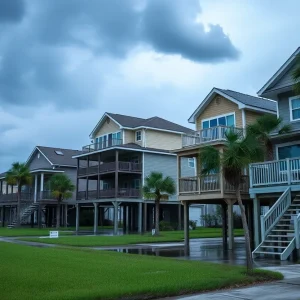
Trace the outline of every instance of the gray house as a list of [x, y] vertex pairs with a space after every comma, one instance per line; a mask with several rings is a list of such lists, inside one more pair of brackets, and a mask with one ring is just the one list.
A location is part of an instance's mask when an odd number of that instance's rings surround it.
[[[299, 47], [261, 89], [258, 93], [260, 96], [267, 97], [276, 101], [278, 109], [278, 116], [282, 118], [284, 124], [289, 124], [292, 130], [286, 134], [280, 134], [276, 131], [272, 137], [274, 160], [250, 165], [250, 195], [254, 199], [255, 225], [255, 243], [257, 247], [253, 253], [254, 257], [262, 254], [267, 255], [276, 256], [283, 260], [287, 259], [295, 249], [300, 249], [300, 136], [300, 95], [295, 94], [293, 89], [294, 81], [292, 78], [292, 73], [298, 65], [300, 52]], [[270, 210], [265, 214], [260, 217], [261, 206], [269, 206]]]
[[[33, 177], [32, 185], [28, 186], [24, 186], [21, 194], [22, 206], [22, 219], [24, 224], [29, 222], [43, 224], [48, 227], [54, 226], [55, 222], [56, 201], [52, 196], [47, 183], [49, 179], [53, 174], [62, 173], [66, 174], [72, 181], [75, 186], [76, 182], [77, 167], [76, 160], [72, 158], [75, 155], [81, 154], [82, 151], [67, 149], [56, 148], [40, 146], [36, 146], [30, 155], [26, 163], [28, 166]], [[14, 225], [17, 201], [17, 188], [13, 186], [9, 186], [5, 181], [5, 173], [0, 175], [0, 200], [1, 218], [2, 226], [7, 225]], [[63, 217], [62, 222], [67, 223], [68, 209], [74, 208], [75, 200], [75, 193], [72, 198], [64, 201], [65, 205], [61, 213]], [[34, 211], [34, 217], [30, 221], [30, 217]]]
[[[154, 201], [143, 199], [141, 191], [145, 178], [153, 171], [162, 172], [164, 176], [172, 177], [176, 184], [178, 180], [177, 155], [170, 151], [181, 147], [183, 134], [192, 134], [193, 130], [179, 125], [158, 117], [145, 119], [109, 113], [105, 113], [90, 134], [92, 144], [83, 147], [83, 153], [74, 156], [77, 160], [78, 171], [77, 178], [77, 196], [76, 200], [77, 222], [76, 227], [79, 228], [79, 216], [81, 208], [93, 205], [95, 214], [94, 218], [95, 232], [99, 221], [98, 216], [104, 215], [100, 211], [107, 207], [114, 207], [114, 232], [117, 233], [118, 221], [122, 219], [125, 232], [136, 231], [140, 232], [149, 230], [153, 227], [154, 213]], [[161, 204], [161, 219], [172, 224], [181, 229], [182, 211], [182, 206], [175, 194]], [[183, 159], [181, 172], [188, 176], [195, 176], [194, 160]]]

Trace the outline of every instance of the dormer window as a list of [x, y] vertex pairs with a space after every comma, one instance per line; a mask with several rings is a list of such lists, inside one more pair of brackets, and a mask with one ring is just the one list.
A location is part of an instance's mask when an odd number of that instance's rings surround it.
[[136, 141], [141, 141], [142, 139], [142, 132], [140, 131], [136, 131]]
[[294, 97], [289, 98], [290, 102], [290, 120], [292, 121], [296, 121], [300, 120], [300, 97], [299, 95]]

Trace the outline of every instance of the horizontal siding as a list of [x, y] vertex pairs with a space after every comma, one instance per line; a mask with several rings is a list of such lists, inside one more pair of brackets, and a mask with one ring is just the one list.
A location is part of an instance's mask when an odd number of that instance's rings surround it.
[[209, 103], [201, 114], [197, 117], [196, 122], [196, 126], [197, 130], [203, 129], [202, 128], [202, 120], [214, 117], [220, 115], [227, 114], [233, 112], [235, 112], [235, 117], [236, 127], [238, 127], [242, 128], [242, 113], [237, 104], [223, 97], [218, 95]]
[[[35, 151], [35, 152], [31, 161], [28, 167], [29, 167], [30, 170], [40, 169], [47, 168], [52, 168], [52, 166], [49, 162], [39, 151]], [[39, 156], [37, 155], [40, 154]]]
[[120, 129], [119, 125], [117, 125], [114, 121], [109, 118], [106, 117], [106, 119], [100, 129], [95, 133], [94, 138], [105, 134], [112, 133], [119, 131]]
[[[189, 167], [188, 162], [188, 158], [183, 157], [182, 159], [181, 157], [181, 177], [186, 177], [195, 176], [196, 174], [196, 165], [195, 168], [193, 168]], [[195, 160], [195, 164], [197, 163]]]
[[[165, 178], [165, 176], [170, 176], [175, 181], [176, 187], [177, 185], [177, 157], [175, 156], [171, 156], [155, 154], [144, 153], [144, 172], [143, 176], [144, 178], [150, 175], [151, 172], [161, 172]], [[177, 187], [176, 189], [176, 194], [171, 197], [170, 196], [170, 200], [178, 200], [177, 193]]]
[[154, 148], [167, 150], [171, 150], [178, 149], [182, 147], [182, 139], [181, 134], [170, 133], [168, 132], [164, 132], [152, 130], [147, 129], [145, 132], [146, 132], [146, 137], [145, 146], [150, 148]]
[[124, 143], [134, 143], [135, 141], [135, 132], [130, 130], [124, 130]]
[[290, 86], [294, 84], [294, 79], [293, 81], [292, 74], [295, 69], [296, 69], [296, 65], [295, 65], [292, 67], [283, 75], [281, 79], [268, 89], [269, 90], [274, 90], [279, 89], [281, 88]]
[[[76, 190], [77, 168], [61, 168], [58, 170], [64, 170], [65, 174], [66, 175], [67, 175], [72, 182], [75, 187], [75, 189], [73, 193], [73, 198], [71, 199], [75, 200], [76, 198]], [[85, 189], [84, 187], [83, 191]], [[83, 189], [78, 189], [81, 190]]]
[[263, 115], [264, 114], [248, 110], [245, 110], [246, 121], [246, 125], [252, 124], [255, 123], [257, 118]]

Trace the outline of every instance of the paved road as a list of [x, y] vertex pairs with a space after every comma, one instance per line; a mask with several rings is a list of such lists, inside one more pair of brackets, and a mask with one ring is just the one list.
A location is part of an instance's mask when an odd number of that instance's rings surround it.
[[300, 264], [296, 264], [298, 265], [280, 266], [263, 268], [263, 269], [277, 271], [281, 272], [285, 276], [284, 280], [274, 282], [266, 284], [262, 284], [254, 286], [229, 290], [225, 290], [216, 292], [204, 293], [197, 295], [180, 297], [170, 298], [164, 299], [197, 300], [265, 300], [300, 300]]

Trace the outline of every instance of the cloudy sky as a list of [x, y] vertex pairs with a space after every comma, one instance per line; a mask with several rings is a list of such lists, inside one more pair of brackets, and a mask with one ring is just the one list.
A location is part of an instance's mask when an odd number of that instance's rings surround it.
[[254, 95], [259, 89], [300, 44], [299, 34], [300, 20], [299, 15], [300, 1], [294, 0], [151, 0], [0, 0], [0, 172], [6, 170], [13, 161], [24, 161], [36, 145], [79, 149], [90, 141], [88, 135], [105, 111], [142, 117], [159, 116], [186, 126], [191, 126], [186, 120], [213, 87], [227, 88]]

